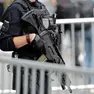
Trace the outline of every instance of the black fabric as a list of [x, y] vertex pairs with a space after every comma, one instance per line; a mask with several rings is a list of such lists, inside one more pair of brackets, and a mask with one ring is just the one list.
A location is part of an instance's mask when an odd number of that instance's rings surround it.
[[2, 15], [4, 11], [4, 3], [0, 3], [0, 20], [1, 22]]
[[[31, 31], [35, 32], [35, 30], [32, 26], [28, 26], [28, 23], [27, 25], [22, 22], [21, 18], [23, 15], [24, 14], [28, 11], [27, 6], [22, 7], [24, 6], [23, 5], [25, 5], [25, 1], [22, 5], [18, 3], [16, 2], [19, 1], [24, 1], [22, 0], [15, 0], [17, 1], [13, 1], [15, 2], [11, 4], [7, 9], [4, 14], [2, 18], [2, 22], [4, 22], [4, 20], [5, 20], [9, 21], [10, 25], [9, 30], [6, 32], [1, 31], [0, 34], [1, 32], [0, 37], [0, 44], [1, 50], [6, 51], [14, 51], [15, 49], [14, 45], [11, 39], [13, 38], [11, 37], [22, 35], [26, 32], [29, 33], [26, 31]], [[34, 7], [38, 8], [42, 8], [42, 4], [37, 2], [37, 5], [31, 6], [33, 7], [36, 8]], [[28, 49], [31, 50], [31, 48]], [[26, 50], [27, 52], [27, 49]]]
[[20, 18], [22, 15], [21, 11], [19, 11], [19, 7], [21, 7], [17, 4], [14, 4], [12, 5], [7, 9], [2, 18], [2, 22], [4, 22], [4, 20], [5, 20], [9, 21], [10, 25], [9, 23], [10, 26], [8, 30], [8, 31], [5, 32], [1, 31], [0, 34], [1, 32], [0, 37], [0, 41], [1, 49], [5, 51], [11, 51], [15, 50], [15, 47], [11, 45], [14, 45], [12, 41], [12, 38], [9, 37], [19, 36], [17, 35], [22, 35], [23, 34], [22, 29], [21, 21]]
[[[12, 40], [12, 37], [11, 37], [7, 39], [3, 39], [0, 43], [0, 48], [4, 51], [6, 51], [16, 50], [15, 46]], [[3, 46], [4, 45], [6, 46]], [[12, 50], [10, 50], [10, 49], [11, 49]]]

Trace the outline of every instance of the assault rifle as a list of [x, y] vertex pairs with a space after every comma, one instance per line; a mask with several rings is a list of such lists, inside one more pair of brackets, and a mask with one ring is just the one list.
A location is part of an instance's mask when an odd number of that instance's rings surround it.
[[[44, 54], [48, 61], [50, 61], [54, 63], [61, 64], [65, 64], [65, 63], [60, 53], [56, 42], [56, 38], [57, 32], [55, 31], [56, 29], [56, 22], [55, 24], [56, 20], [56, 16], [51, 17], [46, 9], [33, 9], [31, 10], [22, 16], [22, 20], [30, 24], [36, 29], [37, 33], [42, 40], [43, 40], [44, 44], [45, 51]], [[71, 94], [72, 91], [70, 87], [71, 82], [66, 73], [63, 73], [62, 76], [61, 81], [61, 85], [62, 89], [65, 89], [65, 86], [67, 86]], [[47, 24], [45, 27], [46, 22], [44, 25], [43, 23], [43, 19], [49, 20], [47, 22], [48, 25], [49, 23], [48, 27]], [[67, 85], [66, 82], [66, 78], [69, 83]]]

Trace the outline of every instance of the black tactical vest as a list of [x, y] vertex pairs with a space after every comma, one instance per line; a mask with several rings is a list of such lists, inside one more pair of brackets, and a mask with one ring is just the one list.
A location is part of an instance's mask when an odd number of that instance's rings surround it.
[[[29, 4], [29, 1], [25, 0], [15, 0], [8, 8], [12, 6], [14, 4], [19, 4], [19, 7], [18, 8], [21, 13], [21, 17], [22, 16], [30, 10], [34, 8], [41, 9], [46, 7], [41, 3], [37, 1], [36, 2], [35, 7], [33, 4]], [[29, 24], [25, 23], [22, 22], [23, 26], [23, 30], [25, 31], [30, 31], [31, 30], [35, 32], [35, 30], [33, 26], [29, 26]], [[0, 40], [2, 40], [4, 38], [13, 36], [15, 35], [10, 34], [12, 35], [8, 34], [8, 31], [5, 32], [1, 30], [0, 35]], [[7, 15], [7, 10], [2, 17], [2, 21], [3, 23], [6, 18], [8, 14]], [[27, 33], [28, 33], [29, 32], [27, 32]], [[32, 31], [32, 33], [33, 33], [33, 32]]]

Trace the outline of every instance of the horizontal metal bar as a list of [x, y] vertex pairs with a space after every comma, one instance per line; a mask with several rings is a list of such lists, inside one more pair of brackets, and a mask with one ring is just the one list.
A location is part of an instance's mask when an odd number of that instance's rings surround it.
[[[72, 90], [80, 90], [89, 89], [93, 89], [94, 87], [94, 85], [92, 84], [88, 84], [90, 85], [72, 85], [70, 86]], [[4, 91], [0, 90], [0, 94], [2, 94], [3, 91], [4, 93], [5, 94], [10, 94], [8, 93], [12, 94], [16, 94], [16, 90], [7, 90], [9, 89], [5, 90]], [[56, 86], [54, 87], [52, 87], [52, 91], [62, 90], [62, 89], [59, 85], [58, 87]], [[67, 88], [66, 89], [67, 91]]]
[[4, 93], [5, 94], [16, 94], [16, 91], [14, 90], [4, 89], [6, 90], [0, 90], [0, 94]]
[[11, 58], [11, 59], [6, 57], [6, 58], [1, 56], [0, 59], [1, 62], [0, 63], [3, 62], [3, 63], [7, 63], [8, 65], [8, 63], [14, 65], [19, 65], [19, 66], [23, 65], [23, 67], [34, 68], [47, 70], [51, 71], [55, 70], [53, 71], [57, 71], [60, 72], [58, 71], [63, 72], [67, 72], [72, 73], [70, 72], [75, 73], [79, 73], [83, 74], [94, 75], [94, 69], [89, 68], [85, 68], [73, 67], [69, 67], [62, 65], [51, 63], [42, 63], [37, 61], [27, 60], [19, 59], [15, 59]]
[[56, 20], [56, 24], [65, 24], [78, 23], [90, 23], [94, 22], [94, 18], [72, 18], [70, 19], [58, 19]]

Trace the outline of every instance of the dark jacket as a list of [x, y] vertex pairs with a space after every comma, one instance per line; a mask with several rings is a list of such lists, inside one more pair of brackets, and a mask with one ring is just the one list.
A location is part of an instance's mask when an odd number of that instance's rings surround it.
[[[34, 49], [32, 45], [27, 45], [19, 49], [16, 49], [13, 42], [12, 38], [15, 36], [19, 36], [24, 34], [25, 29], [26, 27], [28, 32], [28, 26], [25, 25], [27, 24], [24, 25], [21, 19], [22, 16], [28, 11], [29, 11], [29, 9], [27, 5], [24, 1], [25, 0], [15, 0], [12, 4], [8, 7], [3, 16], [2, 21], [6, 20], [9, 21], [10, 25], [9, 30], [5, 32], [2, 31], [0, 35], [0, 46], [1, 50], [6, 51], [17, 51], [20, 57], [25, 57], [23, 56], [30, 57], [32, 59], [34, 57], [36, 57], [36, 52], [38, 57], [39, 55], [40, 57], [40, 52], [38, 50]], [[42, 8], [43, 5], [39, 2], [37, 0], [36, 4], [32, 4], [30, 5], [34, 8]], [[34, 31], [35, 30], [32, 26], [31, 29], [31, 31]], [[23, 2], [22, 6], [20, 3], [18, 3], [19, 1], [21, 2]], [[25, 28], [23, 27], [26, 26]], [[17, 3], [16, 1], [17, 1], [18, 1]]]

